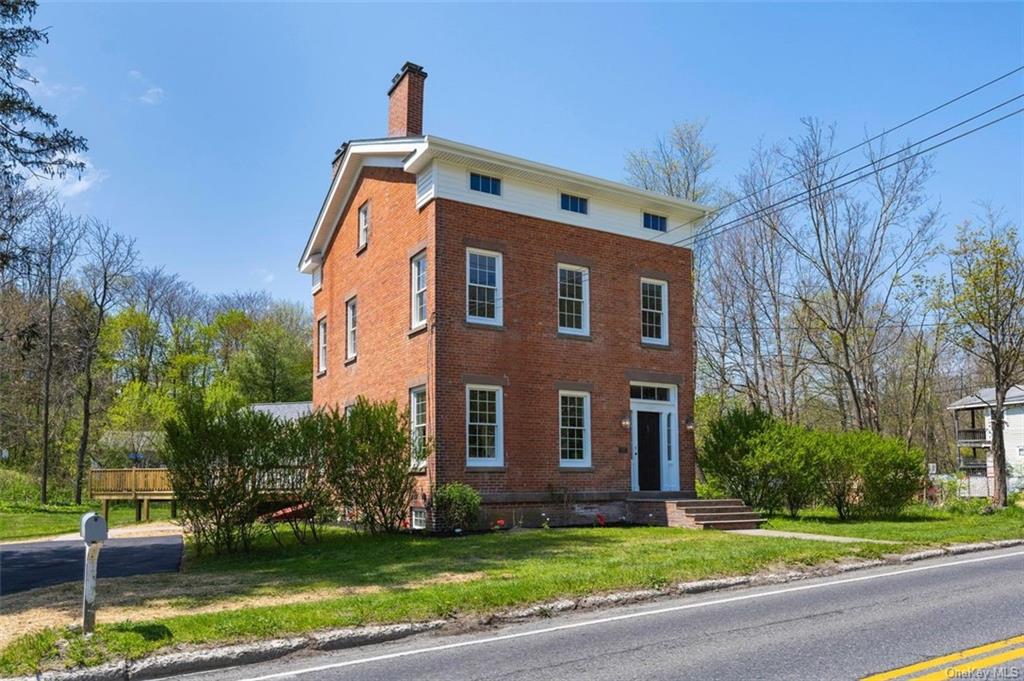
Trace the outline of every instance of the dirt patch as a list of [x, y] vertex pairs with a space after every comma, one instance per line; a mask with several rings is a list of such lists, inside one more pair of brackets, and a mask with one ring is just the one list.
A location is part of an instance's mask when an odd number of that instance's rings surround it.
[[[381, 592], [385, 588], [380, 586], [319, 586], [303, 589], [295, 584], [265, 583], [236, 574], [207, 574], [186, 573], [105, 579], [99, 580], [97, 622], [112, 623], [126, 620], [145, 621], [185, 615], [326, 600], [351, 595]], [[81, 602], [81, 586], [75, 582], [5, 596], [0, 604], [0, 649], [18, 636], [49, 627], [64, 627], [79, 621]], [[483, 572], [441, 573], [428, 578], [398, 585], [402, 588], [411, 589], [438, 584], [462, 583], [482, 579], [487, 575]]]

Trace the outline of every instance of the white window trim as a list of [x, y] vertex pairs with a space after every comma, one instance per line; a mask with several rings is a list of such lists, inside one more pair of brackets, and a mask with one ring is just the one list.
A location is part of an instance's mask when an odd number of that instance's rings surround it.
[[556, 273], [556, 315], [559, 314], [558, 304], [561, 300], [560, 289], [560, 270], [566, 270], [575, 271], [583, 273], [582, 282], [583, 293], [582, 306], [582, 329], [561, 326], [559, 317], [558, 333], [583, 336], [590, 336], [589, 315], [590, 310], [589, 271], [588, 267], [562, 263], [558, 263]]
[[[358, 350], [358, 316], [359, 314], [357, 297], [353, 297], [346, 301], [346, 319], [345, 323], [346, 333], [346, 360], [351, 360], [356, 359]], [[353, 320], [352, 308], [355, 308], [355, 319]]]
[[325, 316], [318, 319], [317, 323], [318, 345], [318, 355], [317, 360], [318, 376], [327, 373], [328, 353], [328, 336], [327, 317]]
[[[415, 400], [417, 394], [422, 394], [422, 398], [424, 402], [424, 420], [422, 424], [423, 432], [421, 443], [425, 443], [427, 436], [427, 392], [425, 384], [409, 388], [410, 429], [415, 434], [417, 425], [415, 421], [416, 415], [416, 407]], [[426, 465], [426, 457], [419, 460], [410, 461], [412, 470], [423, 470]]]
[[411, 509], [411, 517], [410, 528], [413, 530], [427, 530], [427, 513], [425, 508], [419, 507]]
[[[503, 326], [503, 260], [502, 253], [498, 252], [475, 248], [467, 248], [465, 260], [465, 300], [466, 322], [496, 326]], [[469, 314], [470, 261], [470, 254], [476, 254], [495, 258], [495, 318], [490, 318], [474, 316]]]
[[[669, 343], [669, 326], [668, 322], [669, 314], [669, 293], [667, 281], [649, 278], [641, 278], [640, 299], [641, 343], [652, 345], [662, 345], [667, 346]], [[661, 332], [661, 338], [652, 338], [643, 335], [643, 326], [642, 322], [643, 306], [643, 284], [652, 284], [660, 286], [662, 291]]]
[[[421, 328], [427, 324], [428, 307], [429, 303], [427, 294], [428, 288], [427, 278], [428, 278], [426, 253], [422, 252], [411, 259], [410, 264], [410, 329], [416, 329]], [[423, 262], [424, 274], [424, 284], [422, 289], [417, 290], [417, 277], [416, 266], [418, 262]], [[423, 293], [424, 303], [423, 318], [419, 319], [419, 306], [417, 303], [417, 296], [421, 291]]]
[[[504, 431], [503, 424], [503, 388], [500, 386], [480, 384], [467, 384], [465, 391], [465, 454], [467, 467], [480, 467], [491, 468], [504, 466], [503, 435]], [[495, 436], [495, 457], [491, 459], [471, 458], [469, 454], [470, 397], [470, 390], [483, 390], [496, 392], [495, 403], [496, 413]]]
[[368, 244], [368, 235], [370, 228], [371, 218], [370, 201], [366, 200], [358, 209], [358, 239], [357, 248], [361, 249]]
[[[582, 391], [560, 390], [558, 394], [558, 426], [559, 448], [559, 466], [565, 468], [591, 468], [591, 396], [589, 392]], [[568, 459], [562, 458], [561, 445], [561, 431], [562, 427], [561, 414], [561, 400], [563, 396], [584, 397], [584, 456], [582, 460]]]
[[322, 289], [322, 266], [317, 266], [313, 271], [311, 276], [312, 280], [312, 293], [314, 294]]

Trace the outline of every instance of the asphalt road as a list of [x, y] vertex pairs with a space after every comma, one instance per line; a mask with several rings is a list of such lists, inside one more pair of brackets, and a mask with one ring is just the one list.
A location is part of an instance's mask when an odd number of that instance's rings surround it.
[[[853, 679], [1024, 634], [1024, 551], [1020, 548], [971, 554], [763, 588], [736, 590], [662, 600], [650, 604], [559, 616], [550, 619], [458, 635], [426, 635], [395, 642], [332, 653], [298, 656], [261, 664], [181, 677], [190, 681], [223, 680], [227, 681], [415, 679], [419, 681], [465, 679], [559, 680], [796, 679]], [[961, 678], [1024, 679], [1024, 656], [1012, 661]]]
[[[42, 541], [29, 543], [0, 545], [0, 596], [36, 588], [72, 581], [82, 581], [84, 571], [84, 544], [80, 541]], [[181, 536], [111, 539], [104, 543], [99, 556], [98, 577], [103, 578], [179, 571], [183, 546]]]

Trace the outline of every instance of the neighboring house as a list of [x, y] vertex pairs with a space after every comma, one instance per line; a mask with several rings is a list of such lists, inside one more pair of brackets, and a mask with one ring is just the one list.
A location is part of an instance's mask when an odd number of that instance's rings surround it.
[[265, 413], [278, 419], [286, 421], [291, 421], [296, 420], [311, 413], [312, 409], [312, 403], [307, 401], [302, 402], [259, 403], [254, 403], [250, 405], [250, 409], [256, 412]]
[[674, 243], [690, 237], [707, 210], [693, 203], [547, 165], [423, 134], [424, 70], [407, 62], [389, 89], [388, 137], [348, 141], [335, 153], [329, 189], [298, 266], [312, 277], [314, 324], [313, 407], [345, 407], [361, 396], [408, 405], [415, 434], [432, 442], [434, 451], [420, 471], [411, 519], [414, 527], [427, 526], [430, 489], [450, 481], [466, 482], [482, 493], [485, 517], [537, 522], [543, 512], [556, 523], [592, 522], [597, 512], [614, 521], [626, 515], [625, 497], [637, 491], [666, 493], [677, 498], [694, 498], [695, 455], [692, 429], [694, 370], [692, 251]]
[[[995, 400], [995, 389], [986, 387], [947, 406], [953, 414], [959, 469], [967, 475], [966, 495], [970, 496], [991, 496], [993, 489], [994, 470], [991, 452], [992, 430], [993, 426], [991, 408]], [[1005, 412], [1004, 438], [1008, 476], [1008, 492], [1024, 489], [1024, 385], [1018, 385], [1009, 390], [1004, 404]]]

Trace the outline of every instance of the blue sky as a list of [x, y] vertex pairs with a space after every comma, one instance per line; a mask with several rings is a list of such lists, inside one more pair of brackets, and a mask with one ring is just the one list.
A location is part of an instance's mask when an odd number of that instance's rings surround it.
[[[61, 185], [69, 205], [135, 237], [146, 265], [164, 265], [209, 292], [265, 287], [276, 296], [308, 302], [309, 280], [294, 269], [327, 187], [333, 150], [345, 139], [385, 135], [389, 79], [407, 59], [427, 69], [425, 132], [621, 181], [626, 150], [647, 144], [676, 120], [707, 119], [708, 136], [719, 148], [716, 176], [726, 183], [738, 173], [758, 140], [781, 141], [800, 133], [800, 117], [812, 116], [838, 124], [839, 146], [851, 144], [1024, 63], [1024, 4], [823, 4], [534, 5], [146, 4], [42, 4], [35, 23], [50, 26], [50, 39], [30, 65], [41, 81], [36, 96], [62, 123], [89, 138], [88, 173]], [[929, 188], [950, 226], [975, 212], [975, 200], [990, 201], [1024, 224], [1024, 116], [1019, 116], [939, 150]], [[1024, 91], [1024, 71], [964, 102], [900, 131], [893, 144], [929, 134]]]

